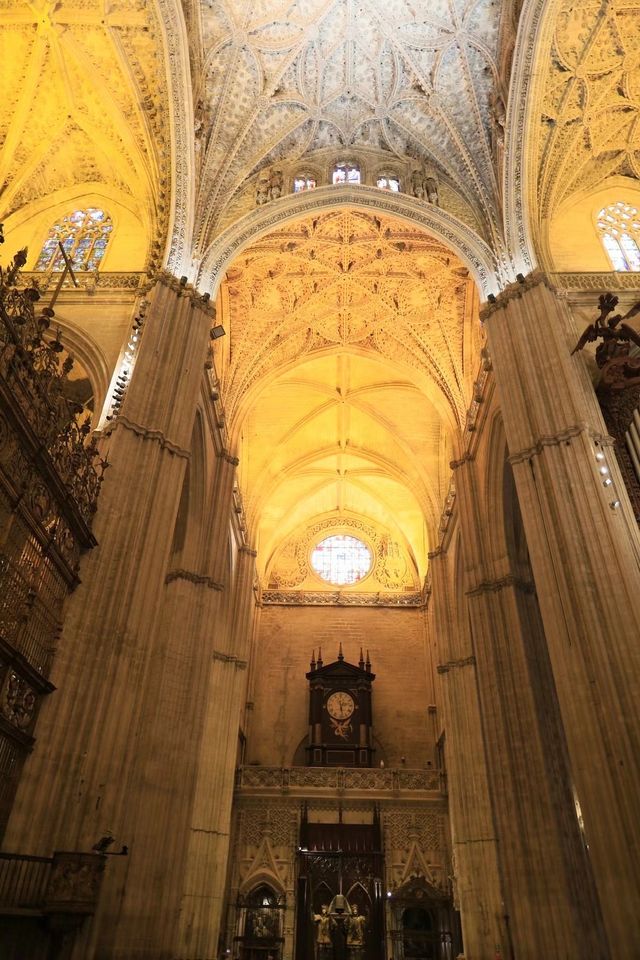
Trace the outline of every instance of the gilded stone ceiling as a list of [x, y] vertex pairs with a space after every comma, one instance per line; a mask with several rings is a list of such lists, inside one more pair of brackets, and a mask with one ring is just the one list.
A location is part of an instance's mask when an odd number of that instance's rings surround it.
[[34, 200], [61, 197], [60, 191], [94, 190], [103, 185], [116, 189], [143, 221], [150, 235], [156, 239], [156, 253], [161, 252], [166, 234], [170, 185], [169, 165], [168, 98], [161, 30], [153, 5], [140, 0], [71, 0], [70, 4], [54, 0], [0, 0], [2, 101], [0, 105], [0, 217], [5, 217]]
[[536, 196], [531, 198], [534, 215], [540, 220], [549, 219], [560, 204], [576, 192], [585, 193], [614, 174], [640, 178], [640, 3], [636, 0], [580, 0], [560, 0], [550, 10], [550, 48], [539, 51], [538, 62], [545, 66], [539, 91], [537, 139], [533, 161], [537, 176], [533, 177]]
[[202, 6], [203, 79], [196, 94], [196, 123], [200, 168], [200, 187], [197, 220], [198, 245], [202, 251], [210, 241], [227, 205], [249, 174], [274, 162], [307, 156], [322, 148], [378, 150], [403, 160], [409, 157], [434, 165], [442, 178], [455, 186], [477, 213], [487, 236], [500, 237], [498, 191], [495, 169], [496, 141], [505, 117], [497, 68], [501, 5], [493, 0], [432, 0], [428, 4], [402, 0], [205, 0]]
[[227, 327], [227, 357], [220, 387], [240, 459], [240, 478], [248, 523], [263, 566], [286, 537], [324, 518], [362, 518], [407, 546], [416, 568], [424, 575], [429, 538], [437, 526], [448, 485], [452, 438], [464, 421], [480, 344], [479, 323], [473, 321], [477, 293], [465, 267], [440, 242], [392, 218], [347, 209], [298, 220], [258, 240], [235, 260], [226, 277], [220, 295], [221, 318]]

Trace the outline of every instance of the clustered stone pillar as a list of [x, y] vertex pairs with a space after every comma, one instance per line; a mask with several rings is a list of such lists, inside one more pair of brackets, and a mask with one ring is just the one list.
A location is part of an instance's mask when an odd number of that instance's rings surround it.
[[[517, 957], [588, 957], [604, 960], [609, 956], [594, 889], [592, 873], [576, 817], [556, 697], [533, 587], [524, 562], [520, 566], [498, 534], [504, 514], [503, 484], [499, 483], [500, 499], [492, 503], [496, 490], [485, 491], [473, 454], [455, 462], [457, 499], [464, 551], [465, 588], [472, 633], [491, 799], [498, 837], [509, 942]], [[499, 542], [497, 551], [491, 550], [490, 541]], [[485, 524], [478, 526], [477, 517], [484, 516]]]
[[610, 946], [616, 958], [640, 957], [640, 804], [640, 583], [638, 526], [632, 513], [582, 357], [570, 355], [578, 336], [566, 304], [558, 299], [539, 273], [509, 288], [483, 312], [498, 388], [505, 429], [540, 605], [573, 777]]
[[504, 927], [504, 908], [498, 865], [497, 844], [489, 795], [486, 764], [475, 675], [476, 669], [469, 633], [455, 616], [454, 579], [448, 549], [441, 548], [430, 554], [435, 633], [447, 744], [446, 757], [450, 817], [452, 826], [453, 861], [466, 960], [491, 960], [509, 957]]
[[[164, 655], [175, 658], [176, 650], [169, 648], [160, 621], [162, 598], [175, 522], [187, 461], [213, 310], [194, 293], [165, 274], [151, 290], [139, 352], [120, 416], [106, 429], [103, 444], [111, 465], [105, 477], [95, 529], [99, 545], [83, 562], [83, 582], [69, 602], [53, 675], [58, 690], [41, 714], [40, 749], [34, 752], [25, 770], [6, 841], [6, 848], [50, 855], [52, 849], [87, 850], [108, 830], [130, 847], [129, 857], [109, 858], [95, 930], [101, 930], [101, 957], [125, 956], [129, 959], [153, 955], [136, 948], [117, 954], [116, 928], [131, 931], [142, 916], [154, 911], [153, 899], [167, 876], [154, 876], [155, 886], [123, 891], [129, 868], [136, 877], [141, 859], [153, 859], [166, 836], [157, 836], [150, 851], [135, 838], [145, 836], [144, 821], [154, 814], [139, 802], [141, 787], [155, 760], [146, 755], [146, 712], [157, 691], [150, 688], [158, 677], [157, 664]], [[93, 955], [93, 941], [78, 945], [76, 955], [86, 960]], [[161, 680], [159, 712], [169, 693]], [[154, 810], [163, 812], [163, 802], [156, 791]]]

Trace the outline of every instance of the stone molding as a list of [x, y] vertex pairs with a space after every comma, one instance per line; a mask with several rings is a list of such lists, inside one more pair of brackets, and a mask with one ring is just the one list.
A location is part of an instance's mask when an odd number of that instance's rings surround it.
[[191, 262], [190, 251], [193, 227], [193, 211], [195, 207], [195, 182], [194, 117], [188, 37], [182, 5], [178, 0], [156, 0], [163, 35], [166, 70], [171, 100], [170, 120], [171, 132], [171, 202], [167, 240], [164, 262], [169, 270], [182, 273]]
[[340, 792], [348, 794], [352, 792], [373, 791], [385, 793], [439, 793], [441, 789], [441, 775], [437, 769], [381, 768], [297, 767], [275, 767], [252, 765], [246, 765], [238, 768], [236, 775], [236, 793], [249, 796], [254, 792], [279, 793], [293, 796], [306, 793], [322, 794]]
[[242, 248], [264, 234], [280, 227], [289, 220], [311, 213], [316, 214], [328, 209], [350, 206], [377, 211], [409, 221], [413, 228], [422, 229], [445, 242], [468, 266], [481, 291], [485, 296], [500, 288], [496, 258], [487, 244], [455, 216], [440, 208], [403, 194], [389, 194], [374, 187], [360, 186], [329, 185], [311, 191], [288, 195], [252, 211], [232, 226], [223, 231], [208, 248], [204, 256], [198, 279], [202, 285], [211, 285], [215, 291], [229, 264]]
[[596, 291], [601, 292], [606, 290], [635, 291], [640, 290], [640, 274], [633, 272], [613, 272], [570, 272], [552, 273], [548, 275], [551, 282], [558, 288], [558, 292], [563, 291], [587, 292]]
[[145, 440], [152, 440], [158, 442], [162, 449], [167, 449], [170, 453], [188, 460], [191, 455], [189, 451], [181, 447], [166, 437], [162, 431], [147, 427], [136, 423], [128, 418], [123, 414], [119, 414], [115, 420], [110, 423], [103, 429], [102, 434], [105, 438], [109, 436], [120, 426], [132, 432], [137, 436]]
[[536, 178], [535, 159], [532, 148], [529, 142], [532, 135], [532, 117], [535, 106], [530, 95], [531, 89], [536, 82], [533, 66], [535, 56], [540, 47], [543, 17], [549, 5], [547, 0], [524, 0], [520, 14], [512, 67], [507, 109], [505, 152], [503, 171], [504, 219], [505, 238], [510, 256], [517, 269], [533, 269], [536, 264], [533, 239], [530, 227], [527, 200], [529, 193], [529, 178]]
[[471, 655], [468, 657], [448, 661], [445, 663], [437, 665], [437, 670], [438, 674], [443, 674], [447, 673], [452, 669], [463, 668], [469, 666], [476, 666], [476, 660], [475, 656]]
[[194, 572], [180, 568], [170, 571], [165, 577], [165, 585], [178, 580], [186, 581], [195, 585], [201, 585], [216, 591], [224, 591], [225, 587], [211, 578], [205, 575], [198, 574]]
[[247, 661], [237, 657], [235, 655], [229, 654], [214, 650], [212, 653], [212, 659], [216, 661], [232, 664], [238, 669], [245, 670], [248, 665]]
[[587, 435], [590, 439], [604, 447], [613, 447], [615, 442], [612, 437], [595, 432], [584, 421], [569, 426], [556, 434], [543, 435], [532, 445], [509, 456], [508, 461], [512, 466], [531, 459], [535, 456], [540, 456], [545, 448], [557, 446], [583, 434]]
[[263, 590], [261, 597], [261, 602], [266, 605], [299, 606], [366, 606], [389, 607], [422, 607], [426, 598], [420, 593], [395, 594], [373, 593], [342, 593], [338, 591], [285, 591]]
[[466, 591], [465, 594], [468, 598], [480, 596], [487, 593], [495, 593], [507, 588], [513, 587], [526, 593], [531, 593], [535, 592], [535, 587], [533, 583], [510, 574], [494, 580], [483, 580], [476, 586]]

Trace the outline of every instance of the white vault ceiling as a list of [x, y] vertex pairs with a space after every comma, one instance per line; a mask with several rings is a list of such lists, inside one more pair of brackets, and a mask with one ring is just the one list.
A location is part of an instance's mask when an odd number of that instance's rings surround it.
[[196, 92], [200, 180], [197, 226], [200, 251], [210, 242], [227, 204], [252, 172], [275, 161], [296, 159], [325, 147], [377, 149], [404, 160], [412, 157], [432, 164], [471, 204], [487, 235], [499, 243], [499, 192], [496, 182], [494, 151], [500, 17], [504, 5], [491, 0], [432, 0], [428, 3], [400, 0], [205, 0], [202, 6], [203, 77]]

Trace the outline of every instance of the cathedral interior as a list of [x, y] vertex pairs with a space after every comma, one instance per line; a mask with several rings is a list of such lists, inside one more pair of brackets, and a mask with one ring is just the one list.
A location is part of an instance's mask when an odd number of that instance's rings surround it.
[[631, 0], [0, 0], [0, 242], [0, 957], [10, 960], [639, 960], [640, 950], [640, 1]]

